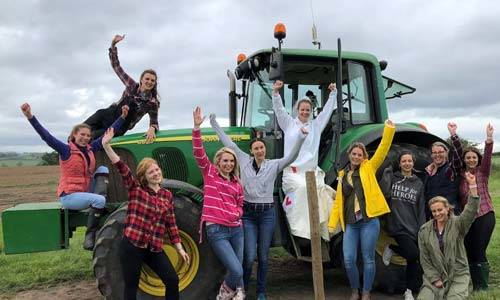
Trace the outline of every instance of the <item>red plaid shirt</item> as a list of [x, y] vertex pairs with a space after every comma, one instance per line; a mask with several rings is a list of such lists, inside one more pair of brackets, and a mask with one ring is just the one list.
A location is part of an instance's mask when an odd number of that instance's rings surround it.
[[[476, 181], [478, 193], [480, 197], [479, 213], [475, 217], [479, 217], [484, 215], [491, 211], [494, 211], [494, 209], [491, 197], [489, 191], [488, 183], [491, 170], [491, 166], [493, 147], [493, 142], [489, 143], [485, 141], [484, 154], [481, 160], [481, 164], [471, 171], [476, 177]], [[468, 202], [469, 192], [469, 186], [466, 180], [462, 178], [460, 185], [460, 200], [463, 207]], [[464, 169], [461, 171], [465, 173], [465, 162], [464, 165]], [[462, 177], [466, 176], [462, 173]]]
[[165, 232], [166, 230], [172, 244], [181, 243], [175, 218], [171, 192], [166, 189], [162, 188], [157, 192], [148, 187], [144, 187], [133, 177], [129, 168], [124, 162], [118, 161], [115, 165], [122, 177], [124, 184], [128, 191], [129, 200], [125, 225], [124, 234], [134, 246], [141, 248], [147, 248], [149, 246], [152, 252], [158, 252], [162, 251]]
[[150, 115], [150, 126], [153, 126], [157, 130], [159, 130], [158, 121], [158, 111], [160, 104], [159, 100], [150, 94], [147, 96], [150, 98], [143, 99], [143, 98], [139, 89], [139, 83], [136, 82], [121, 68], [116, 47], [111, 47], [109, 50], [109, 56], [112, 67], [117, 75], [126, 87], [120, 100], [115, 104], [120, 105], [129, 105], [130, 109], [127, 119], [130, 121], [128, 129], [132, 129], [141, 119], [146, 113]]

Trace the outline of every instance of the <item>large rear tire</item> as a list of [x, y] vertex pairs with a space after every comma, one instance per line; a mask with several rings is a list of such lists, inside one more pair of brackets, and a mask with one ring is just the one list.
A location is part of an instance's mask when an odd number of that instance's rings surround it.
[[[185, 196], [174, 196], [175, 211], [177, 224], [179, 229], [183, 246], [191, 258], [191, 262], [188, 266], [177, 254], [173, 246], [166, 242], [163, 249], [179, 275], [179, 287], [181, 291], [180, 298], [189, 300], [200, 299], [207, 299], [214, 294], [224, 275], [224, 269], [206, 241], [200, 244], [198, 231], [201, 209], [198, 205]], [[94, 273], [96, 277], [99, 291], [108, 299], [119, 300], [123, 299], [123, 292], [124, 286], [120, 263], [118, 257], [118, 247], [122, 238], [127, 206], [124, 205], [110, 215], [105, 224], [98, 233], [93, 255]], [[143, 266], [137, 295], [137, 299], [162, 299], [165, 292], [165, 286], [153, 271], [145, 265]]]

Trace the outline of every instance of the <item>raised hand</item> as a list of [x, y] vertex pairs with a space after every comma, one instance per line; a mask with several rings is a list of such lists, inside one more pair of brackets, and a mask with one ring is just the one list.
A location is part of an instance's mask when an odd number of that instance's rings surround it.
[[447, 124], [448, 130], [451, 136], [456, 135], [457, 127], [456, 123], [452, 122], [450, 122]]
[[205, 118], [205, 117], [202, 116], [201, 108], [198, 106], [194, 109], [193, 113], [193, 117], [194, 127], [196, 129], [200, 127], [200, 126], [203, 122]]
[[328, 87], [328, 88], [330, 91], [331, 92], [335, 91], [336, 89], [336, 83], [330, 83]]
[[129, 111], [129, 107], [128, 105], [124, 105], [121, 110], [122, 112], [121, 117], [122, 119], [126, 119], [127, 116]]
[[391, 121], [393, 120], [387, 119], [385, 122], [386, 125], [390, 127], [395, 127], [395, 124]]
[[25, 104], [22, 104], [20, 108], [21, 108], [22, 113], [26, 116], [27, 119], [31, 119], [33, 116], [31, 112], [31, 108], [29, 104], [27, 103], [23, 103]]
[[486, 128], [486, 135], [488, 140], [491, 141], [492, 141], [493, 137], [494, 129], [493, 127], [489, 122]]
[[273, 85], [273, 93], [279, 93], [279, 91], [283, 86], [283, 81], [280, 80], [276, 80], [274, 84]]
[[110, 141], [114, 136], [114, 130], [111, 126], [110, 128], [108, 128], [102, 137], [102, 143], [103, 147], [108, 146]]
[[122, 41], [125, 37], [125, 35], [115, 35], [113, 39], [112, 40], [112, 47], [114, 47], [118, 42]]
[[469, 172], [465, 172], [465, 178], [467, 182], [469, 185], [470, 186], [475, 186], [476, 184], [476, 179], [475, 175]]

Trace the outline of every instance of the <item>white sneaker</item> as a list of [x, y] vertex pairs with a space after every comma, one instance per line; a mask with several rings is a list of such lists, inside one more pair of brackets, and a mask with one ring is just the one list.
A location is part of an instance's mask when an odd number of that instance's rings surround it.
[[394, 254], [392, 249], [389, 247], [389, 243], [385, 248], [383, 254], [382, 253], [382, 258], [384, 265], [388, 266], [393, 255]]
[[236, 295], [231, 299], [236, 300], [244, 300], [245, 298], [245, 293], [243, 288], [242, 287], [238, 287], [236, 290]]
[[405, 300], [414, 300], [414, 298], [412, 294], [412, 291], [408, 289], [407, 289], [404, 294]]
[[236, 291], [233, 291], [223, 282], [220, 287], [219, 292], [216, 297], [216, 300], [232, 300], [236, 293]]

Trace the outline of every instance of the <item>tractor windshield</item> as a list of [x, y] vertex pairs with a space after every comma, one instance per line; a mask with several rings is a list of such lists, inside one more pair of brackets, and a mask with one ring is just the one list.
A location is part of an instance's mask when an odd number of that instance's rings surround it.
[[[311, 99], [314, 105], [313, 117], [320, 113], [328, 98], [329, 94], [328, 84], [335, 81], [336, 75], [332, 59], [323, 62], [302, 60], [295, 58], [285, 58], [284, 69], [285, 85], [282, 94], [285, 108], [291, 115], [295, 116], [293, 109], [296, 102], [305, 97]], [[343, 92], [344, 114], [349, 124], [361, 124], [374, 122], [372, 99], [366, 67], [360, 63], [348, 61], [343, 64]], [[250, 127], [263, 127], [270, 129], [275, 128], [275, 121], [271, 98], [273, 82], [268, 80], [268, 72], [264, 69], [257, 74], [256, 79], [250, 83], [248, 91], [248, 101], [243, 111], [243, 125]]]

